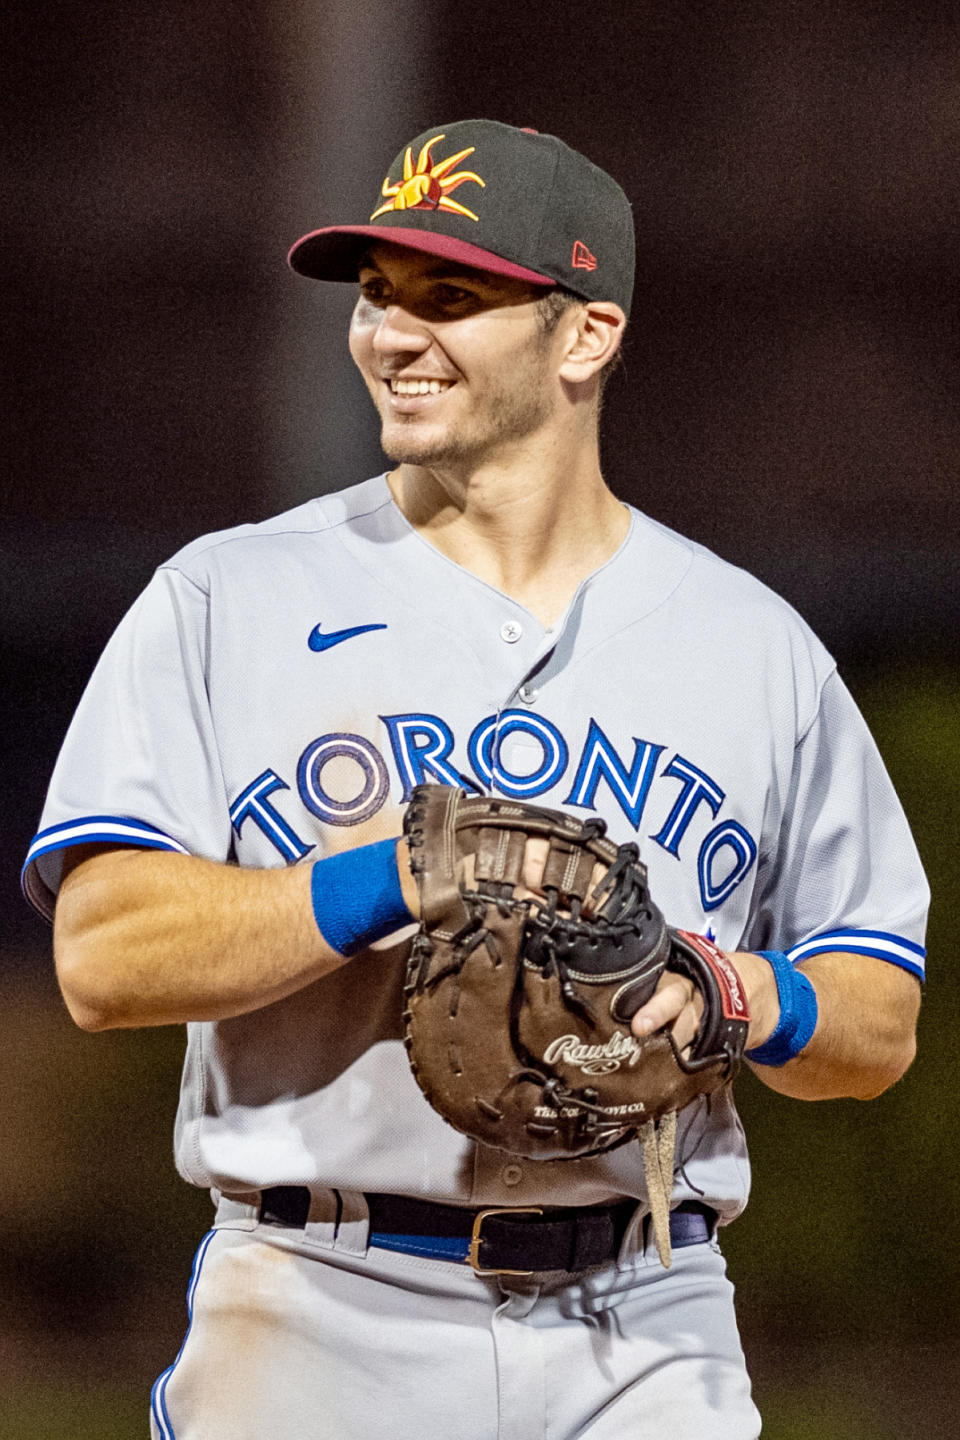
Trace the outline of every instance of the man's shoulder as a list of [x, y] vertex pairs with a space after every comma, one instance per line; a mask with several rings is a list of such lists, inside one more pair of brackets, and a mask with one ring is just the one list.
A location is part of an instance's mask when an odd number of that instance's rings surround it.
[[639, 564], [646, 554], [667, 554], [674, 583], [664, 605], [669, 608], [673, 635], [682, 634], [692, 653], [706, 652], [723, 660], [732, 673], [743, 674], [746, 683], [756, 683], [758, 675], [766, 674], [773, 683], [793, 688], [802, 699], [798, 709], [801, 727], [810, 721], [826, 681], [836, 669], [835, 658], [809, 624], [784, 597], [758, 577], [701, 544], [640, 513], [634, 530], [640, 542]]
[[772, 623], [796, 629], [812, 637], [809, 625], [787, 599], [753, 573], [702, 544], [641, 512], [635, 510], [638, 539], [673, 554], [677, 574], [682, 573], [686, 587], [697, 589], [714, 603], [731, 605], [759, 615], [768, 615]]
[[332, 535], [342, 526], [370, 515], [392, 503], [385, 478], [381, 475], [342, 490], [316, 497], [282, 513], [259, 522], [242, 524], [200, 536], [173, 554], [159, 568], [178, 571], [197, 583], [215, 565], [244, 564], [261, 555], [268, 560], [273, 553], [282, 554], [287, 546]]

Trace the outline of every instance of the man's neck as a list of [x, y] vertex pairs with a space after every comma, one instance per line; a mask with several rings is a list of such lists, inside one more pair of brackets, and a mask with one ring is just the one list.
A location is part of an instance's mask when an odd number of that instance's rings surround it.
[[443, 554], [523, 605], [548, 627], [564, 613], [580, 583], [609, 559], [627, 535], [629, 514], [605, 485], [595, 450], [591, 454], [553, 463], [541, 454], [534, 463], [497, 466], [494, 462], [450, 471], [402, 464], [388, 477], [393, 498], [411, 525]]

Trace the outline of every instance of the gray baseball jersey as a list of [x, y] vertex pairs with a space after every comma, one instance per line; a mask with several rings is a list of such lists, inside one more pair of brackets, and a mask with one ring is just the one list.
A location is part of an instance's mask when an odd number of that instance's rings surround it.
[[[436, 551], [406, 523], [382, 476], [264, 523], [204, 537], [163, 565], [109, 643], [67, 735], [24, 874], [27, 896], [51, 915], [65, 847], [94, 840], [164, 849], [257, 867], [292, 865], [399, 833], [401, 812], [413, 786], [423, 780], [471, 786], [605, 818], [613, 840], [638, 840], [654, 898], [672, 925], [712, 935], [724, 950], [779, 948], [797, 960], [823, 952], [867, 953], [922, 976], [927, 888], [908, 826], [866, 726], [823, 647], [790, 607], [745, 573], [633, 510], [628, 536], [612, 558], [580, 586], [563, 619], [546, 630], [530, 612]], [[187, 1181], [235, 1194], [288, 1184], [403, 1193], [468, 1204], [588, 1204], [645, 1193], [638, 1145], [579, 1162], [523, 1163], [463, 1138], [432, 1111], [410, 1075], [400, 1034], [406, 937], [393, 937], [296, 994], [246, 1016], [191, 1025], [176, 1130], [177, 1165]], [[744, 1206], [750, 1181], [745, 1145], [729, 1091], [682, 1113], [675, 1199], [703, 1198], [729, 1220]]]

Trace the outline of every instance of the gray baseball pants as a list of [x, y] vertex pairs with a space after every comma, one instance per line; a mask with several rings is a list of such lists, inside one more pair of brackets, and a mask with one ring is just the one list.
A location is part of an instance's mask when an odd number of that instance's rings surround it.
[[479, 1277], [467, 1265], [369, 1248], [361, 1210], [355, 1223], [311, 1223], [302, 1231], [259, 1225], [254, 1207], [222, 1200], [215, 1228], [198, 1249], [189, 1294], [190, 1324], [181, 1352], [154, 1387], [151, 1411], [152, 1440], [614, 1440], [756, 1440], [760, 1430], [734, 1317], [731, 1285], [716, 1241], [675, 1251], [670, 1271], [663, 1270], [652, 1247], [637, 1250], [637, 1227], [626, 1237], [619, 1261], [578, 1274]]

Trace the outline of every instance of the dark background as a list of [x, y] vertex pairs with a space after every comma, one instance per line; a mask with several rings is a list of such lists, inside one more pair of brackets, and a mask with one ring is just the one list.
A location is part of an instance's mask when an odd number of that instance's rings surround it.
[[182, 1040], [178, 1031], [82, 1036], [63, 1014], [50, 974], [49, 934], [17, 895], [17, 872], [38, 820], [47, 778], [75, 702], [105, 640], [158, 561], [196, 534], [259, 518], [382, 469], [371, 412], [344, 349], [349, 288], [311, 284], [285, 270], [284, 253], [299, 233], [334, 220], [364, 218], [392, 154], [425, 127], [478, 114], [559, 134], [613, 172], [634, 201], [639, 241], [638, 283], [625, 366], [609, 388], [604, 467], [617, 493], [766, 579], [809, 618], [837, 659], [876, 732], [932, 876], [931, 975], [917, 1064], [902, 1084], [874, 1104], [786, 1102], [745, 1077], [739, 1088], [757, 1170], [754, 1202], [726, 1239], [748, 1354], [772, 1440], [868, 1440], [953, 1434], [959, 1266], [951, 1228], [958, 1171], [950, 1052], [960, 993], [951, 972], [957, 805], [960, 801], [957, 350], [960, 46], [955, 6], [888, 3], [716, 3], [456, 6], [444, 0], [336, 4], [101, 0], [7, 13], [4, 132], [4, 496], [1, 633], [6, 803], [0, 810], [4, 1004], [0, 1023], [9, 1077], [0, 1100], [0, 1364], [11, 1435], [108, 1439], [145, 1433], [144, 1395], [183, 1334], [182, 1291], [208, 1206], [172, 1175], [169, 1140]]

